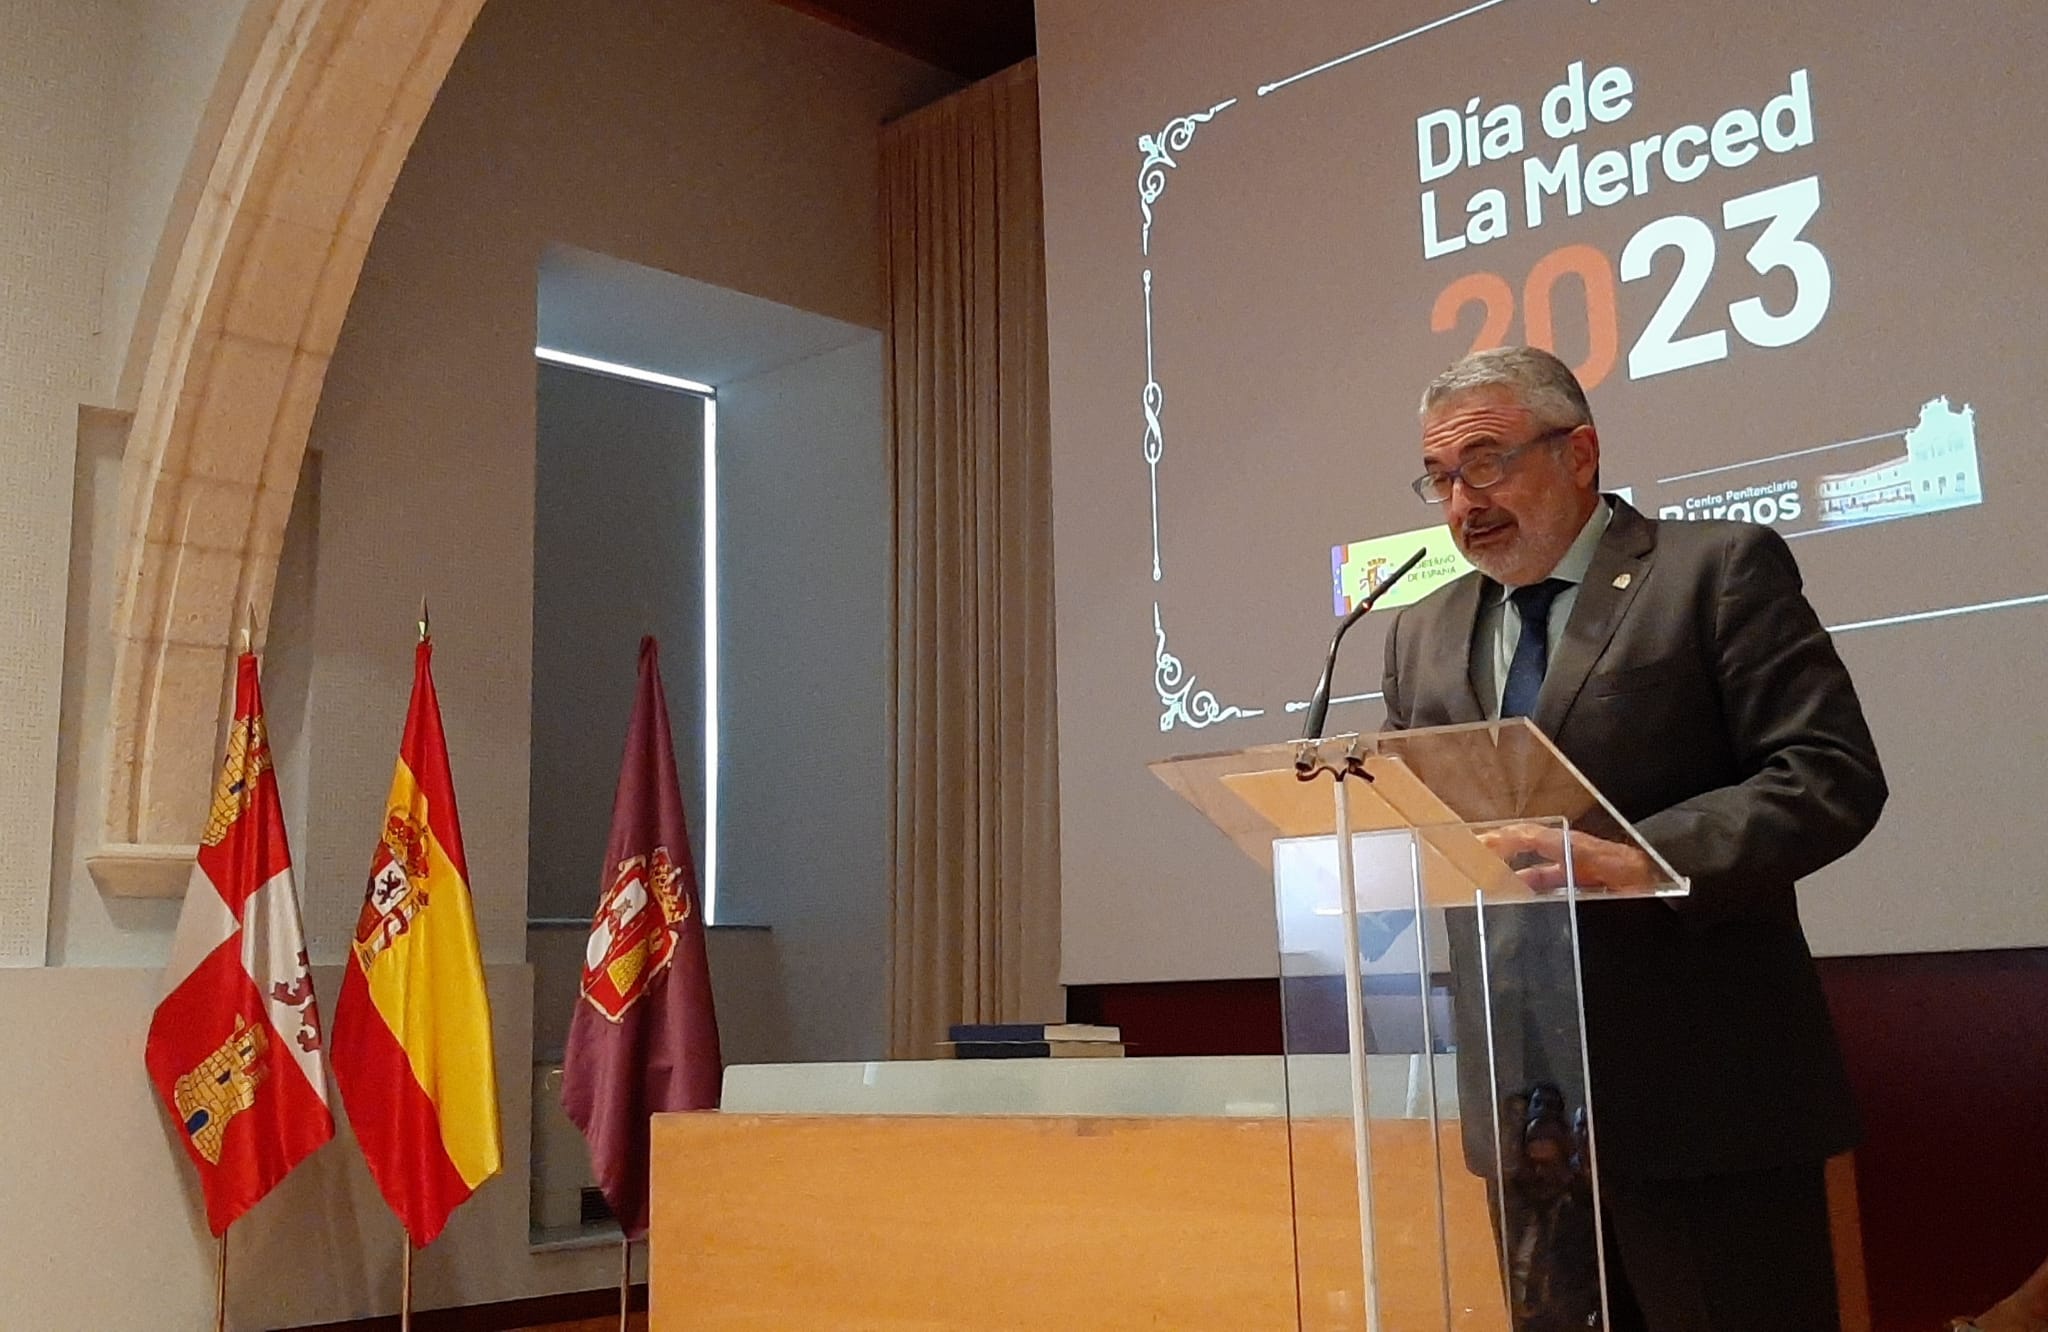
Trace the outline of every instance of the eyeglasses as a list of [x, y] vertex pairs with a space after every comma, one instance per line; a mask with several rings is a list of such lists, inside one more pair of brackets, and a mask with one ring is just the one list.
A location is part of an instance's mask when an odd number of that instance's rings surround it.
[[1455, 484], [1462, 480], [1469, 490], [1483, 490], [1496, 485], [1506, 478], [1515, 460], [1529, 450], [1573, 433], [1579, 427], [1575, 425], [1551, 430], [1511, 448], [1480, 453], [1468, 459], [1459, 467], [1439, 472], [1427, 472], [1412, 483], [1412, 489], [1423, 502], [1433, 505], [1443, 504], [1451, 497]]

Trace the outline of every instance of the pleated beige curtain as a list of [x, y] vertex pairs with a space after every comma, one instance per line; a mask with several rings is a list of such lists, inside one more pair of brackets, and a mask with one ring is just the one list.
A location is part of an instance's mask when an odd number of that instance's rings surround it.
[[953, 1021], [1059, 1020], [1059, 904], [1051, 490], [1042, 220], [1035, 62], [1026, 62], [884, 128], [881, 147], [888, 326], [888, 436], [892, 459], [894, 527], [890, 1019], [892, 1056], [933, 1057]]

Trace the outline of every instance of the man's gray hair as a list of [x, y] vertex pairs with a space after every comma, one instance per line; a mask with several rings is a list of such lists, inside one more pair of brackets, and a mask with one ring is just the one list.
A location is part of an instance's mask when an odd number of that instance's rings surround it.
[[1550, 352], [1527, 346], [1509, 346], [1472, 353], [1452, 364], [1431, 381], [1423, 396], [1418, 413], [1427, 416], [1437, 405], [1476, 390], [1499, 388], [1508, 390], [1544, 424], [1556, 430], [1592, 424], [1593, 418], [1583, 389], [1569, 367]]

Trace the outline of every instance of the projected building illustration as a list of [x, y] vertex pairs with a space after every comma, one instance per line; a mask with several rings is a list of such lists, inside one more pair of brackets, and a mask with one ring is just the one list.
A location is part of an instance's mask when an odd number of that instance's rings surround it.
[[1923, 405], [1918, 424], [1904, 433], [1905, 455], [1856, 471], [1822, 475], [1816, 485], [1822, 524], [1862, 522], [1928, 513], [1981, 503], [1982, 493], [1974, 432], [1974, 408], [1966, 404], [1958, 410], [1943, 395]]

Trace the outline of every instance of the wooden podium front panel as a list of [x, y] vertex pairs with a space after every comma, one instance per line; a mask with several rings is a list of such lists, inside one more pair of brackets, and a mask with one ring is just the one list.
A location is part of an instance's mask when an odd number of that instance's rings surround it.
[[[1509, 1332], [1498, 1249], [1484, 1182], [1465, 1172], [1458, 1126], [1454, 1121], [1439, 1128], [1445, 1190], [1441, 1218], [1436, 1197], [1438, 1158], [1430, 1149], [1430, 1125], [1421, 1119], [1374, 1120], [1372, 1137], [1374, 1197], [1382, 1327], [1395, 1331], [1411, 1328], [1442, 1332], [1445, 1278], [1449, 1281], [1450, 1332]], [[1320, 1119], [1294, 1122], [1294, 1150], [1297, 1166], [1293, 1205], [1303, 1221], [1299, 1242], [1302, 1329], [1354, 1332], [1366, 1325], [1351, 1121]]]
[[[697, 1114], [655, 1118], [650, 1266], [652, 1327], [658, 1332], [692, 1329], [1174, 1329], [1179, 1332], [1363, 1326], [1348, 1121], [1297, 1122], [1293, 1143], [1302, 1167], [1298, 1201], [1309, 1223], [1303, 1255], [1308, 1306], [1297, 1312], [1288, 1126], [1283, 1120], [1230, 1118], [978, 1117]], [[1439, 1326], [1413, 1316], [1439, 1307], [1441, 1276], [1435, 1253], [1434, 1154], [1425, 1122], [1381, 1121], [1375, 1125], [1377, 1216], [1405, 1221], [1383, 1247], [1382, 1308], [1390, 1328]], [[1453, 1292], [1488, 1294], [1454, 1324], [1459, 1332], [1504, 1330], [1496, 1255], [1487, 1244], [1453, 1245]], [[1453, 1233], [1488, 1234], [1484, 1186], [1453, 1170]], [[1454, 1131], [1444, 1137], [1445, 1160], [1457, 1162]]]

